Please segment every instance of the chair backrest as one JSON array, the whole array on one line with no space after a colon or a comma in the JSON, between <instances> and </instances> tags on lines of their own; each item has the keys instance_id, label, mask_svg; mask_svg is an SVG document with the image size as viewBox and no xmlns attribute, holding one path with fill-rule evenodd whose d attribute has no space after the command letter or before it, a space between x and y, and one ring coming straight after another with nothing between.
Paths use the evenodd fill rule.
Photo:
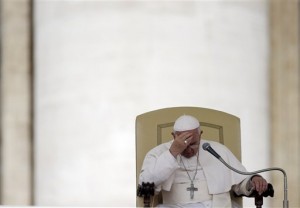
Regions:
<instances>
[{"instance_id":1,"label":"chair backrest","mask_svg":"<svg viewBox=\"0 0 300 208\"><path fill-rule=\"evenodd\" d=\"M136 116L136 184L138 184L138 179L142 164L145 156L149 150L162 143L170 141L172 138L171 132L174 130L172 128L176 119L183 114L195 116L199 121L201 126L201 130L203 130L202 139L217 141L227 146L240 161L241 159L241 144L240 123L240 119L233 115L223 112L211 109L196 107L174 107L170 108L159 109ZM137 206L144 206L141 198L137 197Z\"/></svg>"}]
</instances>

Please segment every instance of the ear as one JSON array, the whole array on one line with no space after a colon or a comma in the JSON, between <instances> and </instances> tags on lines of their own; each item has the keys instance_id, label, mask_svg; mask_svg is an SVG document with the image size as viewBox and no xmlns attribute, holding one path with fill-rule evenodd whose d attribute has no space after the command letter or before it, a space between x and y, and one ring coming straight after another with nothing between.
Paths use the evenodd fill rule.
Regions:
<instances>
[{"instance_id":1,"label":"ear","mask_svg":"<svg viewBox=\"0 0 300 208\"><path fill-rule=\"evenodd\" d=\"M173 137L174 140L175 138L175 133L173 131L171 134Z\"/></svg>"}]
</instances>

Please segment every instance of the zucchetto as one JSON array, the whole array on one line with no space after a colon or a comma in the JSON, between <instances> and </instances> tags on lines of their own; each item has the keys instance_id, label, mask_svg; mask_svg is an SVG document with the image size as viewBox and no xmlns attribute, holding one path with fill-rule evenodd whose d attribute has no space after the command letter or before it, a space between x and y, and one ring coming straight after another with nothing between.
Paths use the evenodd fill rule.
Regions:
<instances>
[{"instance_id":1,"label":"zucchetto","mask_svg":"<svg viewBox=\"0 0 300 208\"><path fill-rule=\"evenodd\" d=\"M199 121L194 117L189 115L183 115L178 118L177 118L173 127L173 130L176 131L183 131L192 130L197 128L200 127Z\"/></svg>"}]
</instances>

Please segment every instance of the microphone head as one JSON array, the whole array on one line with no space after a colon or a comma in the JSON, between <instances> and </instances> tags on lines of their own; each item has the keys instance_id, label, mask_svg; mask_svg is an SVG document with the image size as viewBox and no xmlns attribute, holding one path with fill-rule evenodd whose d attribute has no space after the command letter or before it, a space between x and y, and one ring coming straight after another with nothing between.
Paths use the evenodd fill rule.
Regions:
<instances>
[{"instance_id":1,"label":"microphone head","mask_svg":"<svg viewBox=\"0 0 300 208\"><path fill-rule=\"evenodd\" d=\"M210 148L210 144L208 143L204 143L202 146L203 149L207 151L208 148Z\"/></svg>"},{"instance_id":2,"label":"microphone head","mask_svg":"<svg viewBox=\"0 0 300 208\"><path fill-rule=\"evenodd\" d=\"M204 143L202 146L204 150L208 151L210 153L218 159L222 158L221 157L218 153L214 151L214 150L210 145L209 143Z\"/></svg>"}]
</instances>

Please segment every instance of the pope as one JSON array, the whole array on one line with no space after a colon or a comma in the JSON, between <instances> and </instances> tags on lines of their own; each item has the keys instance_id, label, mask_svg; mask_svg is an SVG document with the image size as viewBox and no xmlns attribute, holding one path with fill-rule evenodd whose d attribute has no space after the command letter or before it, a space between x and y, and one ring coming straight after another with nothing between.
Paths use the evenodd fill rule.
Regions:
<instances>
[{"instance_id":1,"label":"pope","mask_svg":"<svg viewBox=\"0 0 300 208\"><path fill-rule=\"evenodd\" d=\"M216 207L238 207L238 204L231 200L230 191L234 192L238 195L244 195L248 196L255 190L260 194L267 190L268 183L262 176L258 175L247 176L236 173L227 168L218 160L208 152L200 148L204 143L209 142L212 148L231 166L241 171L246 171L245 167L240 162L227 147L217 142L210 141L200 138L203 132L198 121L195 117L188 115L183 115L176 120L172 131L173 140L166 143L161 144L149 151L145 157L139 178L139 184L150 182L155 184L155 193L162 192L163 200L163 204L158 205L161 207L203 207L207 208Z\"/></svg>"}]
</instances>

